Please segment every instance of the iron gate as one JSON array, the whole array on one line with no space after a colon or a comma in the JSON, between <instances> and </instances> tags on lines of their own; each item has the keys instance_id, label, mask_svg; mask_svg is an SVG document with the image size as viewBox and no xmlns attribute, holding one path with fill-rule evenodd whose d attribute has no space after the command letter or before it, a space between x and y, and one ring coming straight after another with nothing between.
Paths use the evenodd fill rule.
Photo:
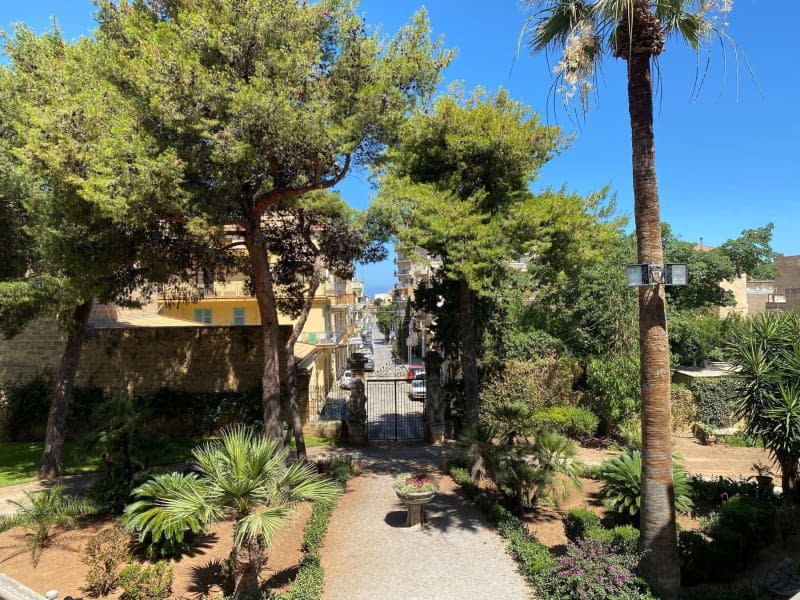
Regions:
<instances>
[{"instance_id":1,"label":"iron gate","mask_svg":"<svg viewBox=\"0 0 800 600\"><path fill-rule=\"evenodd\" d=\"M423 418L424 401L411 399L411 383L404 378L392 378L388 379L368 379L366 384L368 440L377 441L418 441L424 439Z\"/></svg>"}]
</instances>

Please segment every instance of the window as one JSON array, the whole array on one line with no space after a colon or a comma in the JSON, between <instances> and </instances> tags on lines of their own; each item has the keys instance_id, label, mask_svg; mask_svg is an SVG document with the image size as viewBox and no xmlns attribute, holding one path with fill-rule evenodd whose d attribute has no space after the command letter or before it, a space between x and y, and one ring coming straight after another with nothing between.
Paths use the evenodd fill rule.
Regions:
<instances>
[{"instance_id":1,"label":"window","mask_svg":"<svg viewBox=\"0 0 800 600\"><path fill-rule=\"evenodd\" d=\"M208 324L212 324L212 309L194 309L194 320L197 321Z\"/></svg>"},{"instance_id":2,"label":"window","mask_svg":"<svg viewBox=\"0 0 800 600\"><path fill-rule=\"evenodd\" d=\"M245 308L233 308L233 325L245 325Z\"/></svg>"}]
</instances>

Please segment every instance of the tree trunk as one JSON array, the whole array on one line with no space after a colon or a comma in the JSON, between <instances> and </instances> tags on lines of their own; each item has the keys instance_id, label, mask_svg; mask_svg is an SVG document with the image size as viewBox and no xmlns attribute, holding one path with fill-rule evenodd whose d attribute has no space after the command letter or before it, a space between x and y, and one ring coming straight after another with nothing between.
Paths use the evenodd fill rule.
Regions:
<instances>
[{"instance_id":1,"label":"tree trunk","mask_svg":"<svg viewBox=\"0 0 800 600\"><path fill-rule=\"evenodd\" d=\"M229 557L230 576L233 584L233 595L242 598L255 598L260 596L259 591L258 574L264 563L264 558L261 546L257 541L244 542L241 546L234 545Z\"/></svg>"},{"instance_id":2,"label":"tree trunk","mask_svg":"<svg viewBox=\"0 0 800 600\"><path fill-rule=\"evenodd\" d=\"M464 382L464 427L477 427L479 420L479 386L477 364L477 340L475 315L477 302L475 294L463 277L460 282L460 316L461 358L461 364Z\"/></svg>"},{"instance_id":3,"label":"tree trunk","mask_svg":"<svg viewBox=\"0 0 800 600\"><path fill-rule=\"evenodd\" d=\"M800 486L798 486L798 460L788 459L779 463L781 468L782 504L787 506L800 504Z\"/></svg>"},{"instance_id":4,"label":"tree trunk","mask_svg":"<svg viewBox=\"0 0 800 600\"><path fill-rule=\"evenodd\" d=\"M281 448L283 444L283 431L281 419L280 359L279 354L280 338L274 292L266 249L262 238L259 218L253 218L248 220L245 242L250 259L252 274L252 282L257 301L261 323L261 332L264 362L262 377L262 403L265 435L269 438L277 440Z\"/></svg>"},{"instance_id":5,"label":"tree trunk","mask_svg":"<svg viewBox=\"0 0 800 600\"><path fill-rule=\"evenodd\" d=\"M94 300L90 300L74 308L73 318L62 357L55 389L48 416L43 454L39 474L40 479L53 479L61 475L63 471L63 449L65 434L65 424L68 405L71 398L74 381L80 358L81 350L86 334L87 325Z\"/></svg>"},{"instance_id":6,"label":"tree trunk","mask_svg":"<svg viewBox=\"0 0 800 600\"><path fill-rule=\"evenodd\" d=\"M298 461L307 461L307 454L302 427L302 423L297 402L296 374L293 351L295 345L306 323L312 307L314 298L320 282L323 265L322 259L318 254L314 262L313 271L303 305L293 327L292 333L286 343L284 351L286 356L286 382L285 391L288 401L292 427L295 440ZM308 240L309 244L313 246L312 241Z\"/></svg>"},{"instance_id":7,"label":"tree trunk","mask_svg":"<svg viewBox=\"0 0 800 600\"><path fill-rule=\"evenodd\" d=\"M664 289L662 285L639 288L640 379L642 406L642 471L640 525L640 549L645 553L640 566L643 575L659 598L670 600L678 598L680 579L672 472L672 453L670 395L670 370ZM632 139L633 181L638 258L640 263L663 263L659 202L655 168L655 157L652 109L652 82L650 68L650 54L632 52L628 59L628 96Z\"/></svg>"}]
</instances>

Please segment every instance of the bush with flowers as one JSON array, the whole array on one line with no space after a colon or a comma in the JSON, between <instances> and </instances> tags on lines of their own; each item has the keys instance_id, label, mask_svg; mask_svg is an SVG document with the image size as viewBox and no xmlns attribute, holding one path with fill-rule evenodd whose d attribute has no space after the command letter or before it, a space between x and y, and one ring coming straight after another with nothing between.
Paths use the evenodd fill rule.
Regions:
<instances>
[{"instance_id":1,"label":"bush with flowers","mask_svg":"<svg viewBox=\"0 0 800 600\"><path fill-rule=\"evenodd\" d=\"M395 478L393 486L399 496L406 496L411 494L435 492L439 487L438 479L426 473L402 473Z\"/></svg>"},{"instance_id":2,"label":"bush with flowers","mask_svg":"<svg viewBox=\"0 0 800 600\"><path fill-rule=\"evenodd\" d=\"M636 570L639 556L619 553L610 542L598 540L581 540L575 544L570 544L565 555L556 559L556 565L551 571L538 577L537 585L541 598L550 599L601 600L655 600L645 582L637 576Z\"/></svg>"}]
</instances>

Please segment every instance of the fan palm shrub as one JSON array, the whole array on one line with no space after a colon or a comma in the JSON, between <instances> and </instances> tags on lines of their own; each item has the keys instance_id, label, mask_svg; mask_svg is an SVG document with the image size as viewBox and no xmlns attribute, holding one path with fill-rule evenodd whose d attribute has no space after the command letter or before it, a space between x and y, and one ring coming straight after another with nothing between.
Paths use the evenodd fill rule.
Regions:
<instances>
[{"instance_id":1,"label":"fan palm shrub","mask_svg":"<svg viewBox=\"0 0 800 600\"><path fill-rule=\"evenodd\" d=\"M556 503L568 494L568 483L578 486L578 469L574 461L576 453L574 443L560 434L543 432L538 434L532 444L526 444L509 447L497 447L494 456L495 473L494 480L499 489L516 504L518 510L531 508L541 501L552 503Z\"/></svg>"},{"instance_id":2,"label":"fan palm shrub","mask_svg":"<svg viewBox=\"0 0 800 600\"><path fill-rule=\"evenodd\" d=\"M95 506L85 498L78 496L69 497L64 495L64 485L56 484L51 487L40 492L24 492L27 502L22 503L11 500L7 501L16 507L16 511L13 515L0 516L0 532L16 527L24 527L32 532L27 536L27 544L32 553L32 558L35 565L42 551L51 541L53 528L58 527L77 528L76 517L95 512Z\"/></svg>"},{"instance_id":3,"label":"fan palm shrub","mask_svg":"<svg viewBox=\"0 0 800 600\"><path fill-rule=\"evenodd\" d=\"M126 509L123 521L127 530L138 533L140 541L168 539L180 543L186 533L202 531L206 525L228 518L234 520L233 545L228 562L235 594L252 594L258 591L258 573L265 560L264 553L274 535L292 514L294 506L303 501L333 501L341 489L337 484L318 475L312 466L306 463L296 463L287 467L288 450L280 448L277 442L244 427L235 427L224 432L219 440L210 441L192 451L197 474L180 475L170 474L156 476L153 481L134 490L137 501Z\"/></svg>"}]
</instances>

